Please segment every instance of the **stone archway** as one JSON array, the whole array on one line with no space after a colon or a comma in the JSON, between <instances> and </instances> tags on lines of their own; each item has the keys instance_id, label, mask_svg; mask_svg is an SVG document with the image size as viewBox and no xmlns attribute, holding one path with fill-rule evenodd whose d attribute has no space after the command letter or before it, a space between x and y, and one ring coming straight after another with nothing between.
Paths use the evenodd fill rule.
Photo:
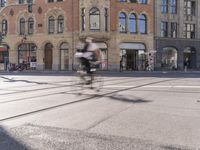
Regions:
<instances>
[{"instance_id":1,"label":"stone archway","mask_svg":"<svg viewBox=\"0 0 200 150\"><path fill-rule=\"evenodd\" d=\"M162 54L162 68L167 69L171 69L169 70L173 69L177 69L178 53L176 48L172 47L165 47L164 49L163 47Z\"/></svg>"}]
</instances>

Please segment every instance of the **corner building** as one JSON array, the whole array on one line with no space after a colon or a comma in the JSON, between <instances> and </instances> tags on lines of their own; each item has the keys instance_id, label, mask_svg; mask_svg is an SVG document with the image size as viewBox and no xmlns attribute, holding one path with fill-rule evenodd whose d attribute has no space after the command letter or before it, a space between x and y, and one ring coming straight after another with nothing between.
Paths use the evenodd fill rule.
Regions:
<instances>
[{"instance_id":1,"label":"corner building","mask_svg":"<svg viewBox=\"0 0 200 150\"><path fill-rule=\"evenodd\" d=\"M156 55L156 68L164 70L183 70L186 60L188 64L188 69L196 70L200 68L200 33L199 35L200 29L199 24L200 18L199 20L200 12L200 1L198 0L155 0L155 48L157 52Z\"/></svg>"},{"instance_id":2,"label":"corner building","mask_svg":"<svg viewBox=\"0 0 200 150\"><path fill-rule=\"evenodd\" d=\"M102 70L119 70L120 66L125 70L145 70L145 62L147 60L153 64L155 63L153 59L148 56L154 51L153 44L153 28L154 24L153 17L154 0L68 0L33 0L33 13L28 13L28 5L26 0L7 0L6 3L1 3L0 16L1 27L0 29L4 37L3 41L0 48L0 65L2 65L1 69L5 69L5 65L7 62L16 64L25 62L31 65L29 69L44 70L72 70L75 63L74 56L76 46L79 42L84 40L88 36L94 37L96 43L102 52Z\"/></svg>"}]
</instances>

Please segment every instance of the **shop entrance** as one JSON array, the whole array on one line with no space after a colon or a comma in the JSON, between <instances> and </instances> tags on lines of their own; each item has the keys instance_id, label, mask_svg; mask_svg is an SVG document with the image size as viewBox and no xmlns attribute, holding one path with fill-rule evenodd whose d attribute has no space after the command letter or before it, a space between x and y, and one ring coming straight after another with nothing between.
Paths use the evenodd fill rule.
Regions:
<instances>
[{"instance_id":1,"label":"shop entrance","mask_svg":"<svg viewBox=\"0 0 200 150\"><path fill-rule=\"evenodd\" d=\"M196 68L196 52L195 48L191 47L186 47L188 48L185 48L183 52L184 52L183 57L183 61L184 59L183 65L184 63L185 62L187 62L188 66L186 67L193 69L191 68Z\"/></svg>"},{"instance_id":2,"label":"shop entrance","mask_svg":"<svg viewBox=\"0 0 200 150\"><path fill-rule=\"evenodd\" d=\"M134 50L126 50L126 56L125 54L126 59L125 57L126 62L125 66L126 70L138 70L138 51Z\"/></svg>"},{"instance_id":3,"label":"shop entrance","mask_svg":"<svg viewBox=\"0 0 200 150\"><path fill-rule=\"evenodd\" d=\"M49 43L47 45L46 43L45 50L45 56L44 60L45 66L45 70L52 70L53 59L52 55L53 57L52 52L53 54L53 45Z\"/></svg>"},{"instance_id":4,"label":"shop entrance","mask_svg":"<svg viewBox=\"0 0 200 150\"><path fill-rule=\"evenodd\" d=\"M6 45L0 45L0 70L6 70L9 62L9 52L8 51L9 47Z\"/></svg>"},{"instance_id":5,"label":"shop entrance","mask_svg":"<svg viewBox=\"0 0 200 150\"><path fill-rule=\"evenodd\" d=\"M144 44L140 43L121 43L120 46L120 70L128 70L132 71L141 70L145 70L145 58L146 60L145 53L145 48Z\"/></svg>"}]
</instances>

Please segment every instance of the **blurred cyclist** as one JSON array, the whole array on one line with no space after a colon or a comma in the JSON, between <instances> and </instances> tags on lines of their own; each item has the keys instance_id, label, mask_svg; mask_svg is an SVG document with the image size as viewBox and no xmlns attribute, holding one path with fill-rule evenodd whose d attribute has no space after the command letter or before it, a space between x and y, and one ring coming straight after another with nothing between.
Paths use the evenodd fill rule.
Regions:
<instances>
[{"instance_id":1,"label":"blurred cyclist","mask_svg":"<svg viewBox=\"0 0 200 150\"><path fill-rule=\"evenodd\" d=\"M82 45L82 48L78 49L77 50L76 55L75 53L75 57L79 59L79 61L83 67L83 71L86 71L87 74L91 74L91 62L97 62L100 56L100 51L98 47L94 42L93 44L93 38L91 37L87 37L85 41L84 45Z\"/></svg>"}]
</instances>

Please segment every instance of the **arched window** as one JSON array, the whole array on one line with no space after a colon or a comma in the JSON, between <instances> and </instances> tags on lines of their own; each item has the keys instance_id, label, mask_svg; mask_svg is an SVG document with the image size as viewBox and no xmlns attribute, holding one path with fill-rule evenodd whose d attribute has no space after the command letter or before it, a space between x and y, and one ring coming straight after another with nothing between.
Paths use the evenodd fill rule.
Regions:
<instances>
[{"instance_id":1,"label":"arched window","mask_svg":"<svg viewBox=\"0 0 200 150\"><path fill-rule=\"evenodd\" d=\"M187 66L187 68L196 68L197 65L196 62L197 64L196 60L197 56L196 58L196 49L193 47L186 47L183 51L183 65L184 67Z\"/></svg>"},{"instance_id":2,"label":"arched window","mask_svg":"<svg viewBox=\"0 0 200 150\"><path fill-rule=\"evenodd\" d=\"M2 20L2 35L4 35L4 37L7 33L7 20L3 19L5 20Z\"/></svg>"},{"instance_id":3,"label":"arched window","mask_svg":"<svg viewBox=\"0 0 200 150\"><path fill-rule=\"evenodd\" d=\"M24 4L25 2L25 0L19 0L19 4Z\"/></svg>"},{"instance_id":4,"label":"arched window","mask_svg":"<svg viewBox=\"0 0 200 150\"><path fill-rule=\"evenodd\" d=\"M165 47L164 49L163 47L162 56L162 67L168 69L177 69L177 64L178 56L177 49L176 49L172 47Z\"/></svg>"},{"instance_id":5,"label":"arched window","mask_svg":"<svg viewBox=\"0 0 200 150\"><path fill-rule=\"evenodd\" d=\"M7 2L6 0L0 0L0 5L1 7L5 7Z\"/></svg>"},{"instance_id":6,"label":"arched window","mask_svg":"<svg viewBox=\"0 0 200 150\"><path fill-rule=\"evenodd\" d=\"M25 20L26 19L22 18L20 20L20 35L24 35L25 33Z\"/></svg>"},{"instance_id":7,"label":"arched window","mask_svg":"<svg viewBox=\"0 0 200 150\"><path fill-rule=\"evenodd\" d=\"M86 24L85 19L86 19L85 14L85 8L81 8L81 30L84 31L85 31Z\"/></svg>"},{"instance_id":8,"label":"arched window","mask_svg":"<svg viewBox=\"0 0 200 150\"><path fill-rule=\"evenodd\" d=\"M64 44L63 42L60 46L60 59L61 57L60 62L60 69L63 70L68 70L69 68L69 49L68 51L69 47L68 44L64 42Z\"/></svg>"},{"instance_id":9,"label":"arched window","mask_svg":"<svg viewBox=\"0 0 200 150\"><path fill-rule=\"evenodd\" d=\"M49 34L53 34L55 30L55 20L53 16L50 16L48 19L48 32Z\"/></svg>"},{"instance_id":10,"label":"arched window","mask_svg":"<svg viewBox=\"0 0 200 150\"><path fill-rule=\"evenodd\" d=\"M57 29L57 33L63 33L64 31L64 18L61 14L60 16L58 16Z\"/></svg>"},{"instance_id":11,"label":"arched window","mask_svg":"<svg viewBox=\"0 0 200 150\"><path fill-rule=\"evenodd\" d=\"M142 4L147 4L149 2L146 0L140 0L138 1Z\"/></svg>"},{"instance_id":12,"label":"arched window","mask_svg":"<svg viewBox=\"0 0 200 150\"><path fill-rule=\"evenodd\" d=\"M140 33L143 34L147 34L147 19L146 15L142 14L141 16L140 14Z\"/></svg>"},{"instance_id":13,"label":"arched window","mask_svg":"<svg viewBox=\"0 0 200 150\"><path fill-rule=\"evenodd\" d=\"M100 30L100 12L98 8L92 8L89 13L90 17L90 30Z\"/></svg>"},{"instance_id":14,"label":"arched window","mask_svg":"<svg viewBox=\"0 0 200 150\"><path fill-rule=\"evenodd\" d=\"M122 12L119 14L119 24L120 32L124 33L127 32L127 28L126 19L126 14Z\"/></svg>"},{"instance_id":15,"label":"arched window","mask_svg":"<svg viewBox=\"0 0 200 150\"><path fill-rule=\"evenodd\" d=\"M136 33L137 31L137 26L136 15L132 13L131 15L130 13L129 20L130 26L129 24L130 29L130 33Z\"/></svg>"},{"instance_id":16,"label":"arched window","mask_svg":"<svg viewBox=\"0 0 200 150\"><path fill-rule=\"evenodd\" d=\"M28 21L28 32L29 36L31 34L33 34L34 28L34 22L33 18L29 18Z\"/></svg>"}]
</instances>

